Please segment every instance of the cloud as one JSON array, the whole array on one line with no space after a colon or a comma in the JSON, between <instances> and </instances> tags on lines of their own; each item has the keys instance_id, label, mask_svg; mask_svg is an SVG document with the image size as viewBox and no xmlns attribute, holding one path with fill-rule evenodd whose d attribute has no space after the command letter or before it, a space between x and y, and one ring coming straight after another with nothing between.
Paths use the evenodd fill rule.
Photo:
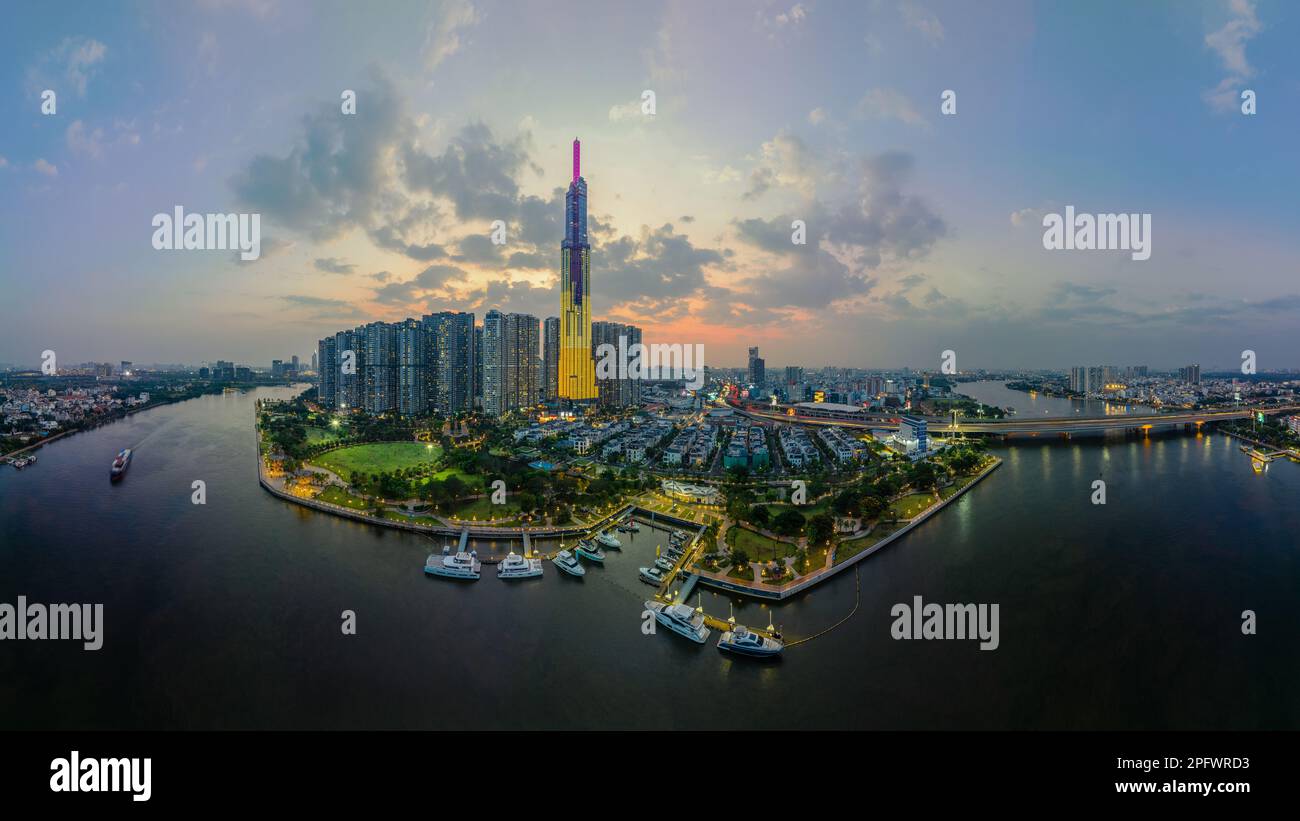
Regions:
<instances>
[{"instance_id":1,"label":"cloud","mask_svg":"<svg viewBox=\"0 0 1300 821\"><path fill-rule=\"evenodd\" d=\"M815 125L820 125L827 119L827 113L823 108L817 107L810 111L807 118L810 124Z\"/></svg>"},{"instance_id":2,"label":"cloud","mask_svg":"<svg viewBox=\"0 0 1300 821\"><path fill-rule=\"evenodd\" d=\"M812 196L820 176L816 164L803 141L796 136L783 132L761 145L759 157L750 173L749 186L742 198L753 201L774 187L786 187L795 189L805 196Z\"/></svg>"},{"instance_id":3,"label":"cloud","mask_svg":"<svg viewBox=\"0 0 1300 821\"><path fill-rule=\"evenodd\" d=\"M1240 86L1255 73L1246 56L1246 44L1263 29L1251 0L1228 0L1228 8L1231 15L1223 27L1207 34L1205 38L1206 45L1217 54L1227 74L1215 88L1206 90L1202 95L1206 103L1215 113L1233 113L1238 110Z\"/></svg>"},{"instance_id":4,"label":"cloud","mask_svg":"<svg viewBox=\"0 0 1300 821\"><path fill-rule=\"evenodd\" d=\"M27 85L29 93L38 94L46 88L53 88L56 92L69 89L75 92L78 97L84 98L90 81L99 71L100 65L106 57L108 49L102 42L82 36L66 37L59 45L42 56L27 72Z\"/></svg>"},{"instance_id":5,"label":"cloud","mask_svg":"<svg viewBox=\"0 0 1300 821\"><path fill-rule=\"evenodd\" d=\"M1043 218L1048 213L1048 209L1044 207L1027 207L1018 210L1010 214L1010 222L1013 226L1018 228L1027 226L1034 227L1041 227Z\"/></svg>"},{"instance_id":6,"label":"cloud","mask_svg":"<svg viewBox=\"0 0 1300 821\"><path fill-rule=\"evenodd\" d=\"M48 177L58 177L58 168L45 160L44 158L39 158L34 162L34 167L36 171Z\"/></svg>"},{"instance_id":7,"label":"cloud","mask_svg":"<svg viewBox=\"0 0 1300 821\"><path fill-rule=\"evenodd\" d=\"M654 117L643 112L644 101L638 96L637 98L625 103L611 106L608 113L609 122L621 122L625 121L644 122L653 121Z\"/></svg>"},{"instance_id":8,"label":"cloud","mask_svg":"<svg viewBox=\"0 0 1300 821\"><path fill-rule=\"evenodd\" d=\"M766 31L769 40L774 40L779 32L784 29L790 29L805 21L808 15L807 9L803 3L796 3L787 10L779 11L775 14L769 15L766 10L760 9L756 13L758 29Z\"/></svg>"},{"instance_id":9,"label":"cloud","mask_svg":"<svg viewBox=\"0 0 1300 821\"><path fill-rule=\"evenodd\" d=\"M446 0L427 29L423 55L426 69L433 70L445 60L459 51L463 45L462 37L465 32L479 22L478 14L473 5L465 0Z\"/></svg>"},{"instance_id":10,"label":"cloud","mask_svg":"<svg viewBox=\"0 0 1300 821\"><path fill-rule=\"evenodd\" d=\"M356 265L334 257L329 257L325 258L315 258L314 263L315 269L322 272L336 274L350 274L356 267Z\"/></svg>"},{"instance_id":11,"label":"cloud","mask_svg":"<svg viewBox=\"0 0 1300 821\"><path fill-rule=\"evenodd\" d=\"M312 310L311 319L346 321L364 318L366 313L350 302L344 300L318 297L309 295L282 295L280 299L294 307Z\"/></svg>"},{"instance_id":12,"label":"cloud","mask_svg":"<svg viewBox=\"0 0 1300 821\"><path fill-rule=\"evenodd\" d=\"M869 273L889 263L902 263L924 257L947 232L947 225L923 200L905 191L914 163L910 153L890 151L860 158L855 166L857 188L851 201L838 203L811 202L804 213L734 220L732 224L739 239L748 246L784 260L773 270L751 276L737 283L735 298L757 307L775 308L786 307L819 309L867 294L875 283ZM798 246L791 241L793 219L803 219L807 227L807 244Z\"/></svg>"},{"instance_id":13,"label":"cloud","mask_svg":"<svg viewBox=\"0 0 1300 821\"><path fill-rule=\"evenodd\" d=\"M230 181L238 200L245 206L288 228L307 233L318 239L330 239L351 228L370 226L386 201L383 196L393 177L392 153L409 139L414 127L405 113L392 83L377 70L371 70L372 89L364 93L365 115L339 117L336 102L325 103L303 119L303 136L285 157L258 155Z\"/></svg>"},{"instance_id":14,"label":"cloud","mask_svg":"<svg viewBox=\"0 0 1300 821\"><path fill-rule=\"evenodd\" d=\"M900 10L904 24L907 28L918 32L932 45L936 45L944 40L945 33L944 28L938 17L928 10L909 0L901 5Z\"/></svg>"},{"instance_id":15,"label":"cloud","mask_svg":"<svg viewBox=\"0 0 1300 821\"><path fill-rule=\"evenodd\" d=\"M410 305L422 299L427 299L437 292L442 292L449 284L464 283L467 279L467 273L462 269L452 265L436 264L427 267L413 278L406 281L390 281L375 290L373 299L382 303L396 305Z\"/></svg>"},{"instance_id":16,"label":"cloud","mask_svg":"<svg viewBox=\"0 0 1300 821\"><path fill-rule=\"evenodd\" d=\"M85 155L97 159L102 156L103 147L102 143L103 135L102 129L97 128L89 132L81 120L74 120L66 130L65 139L69 150L74 154Z\"/></svg>"},{"instance_id":17,"label":"cloud","mask_svg":"<svg viewBox=\"0 0 1300 821\"><path fill-rule=\"evenodd\" d=\"M913 106L908 98L899 92L886 88L872 88L858 102L857 110L862 115L884 120L897 120L907 125L928 128L930 124Z\"/></svg>"}]
</instances>

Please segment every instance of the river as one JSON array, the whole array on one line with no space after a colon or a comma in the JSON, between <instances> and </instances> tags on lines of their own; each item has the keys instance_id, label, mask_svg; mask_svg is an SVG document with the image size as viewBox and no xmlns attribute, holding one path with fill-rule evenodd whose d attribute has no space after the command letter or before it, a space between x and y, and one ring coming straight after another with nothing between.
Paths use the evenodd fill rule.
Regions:
<instances>
[{"instance_id":1,"label":"river","mask_svg":"<svg viewBox=\"0 0 1300 821\"><path fill-rule=\"evenodd\" d=\"M1300 465L1280 461L1258 476L1232 440L1216 434L994 445L1006 464L919 529L860 564L860 608L846 623L766 664L731 657L673 635L641 633L641 602L652 590L635 579L661 537L649 529L578 581L547 565L541 580L504 583L490 566L474 584L429 578L421 572L430 539L344 520L276 499L256 484L253 398L291 396L290 388L264 388L249 394L208 396L142 413L47 446L28 470L0 469L0 602L103 602L104 647L87 653L78 642L0 641L0 728L1300 728L1300 550ZM918 596L936 603L997 603L1000 610L1000 647L982 652L976 642L892 640L890 607ZM789 639L815 634L854 611L859 575L849 571L771 611ZM137 448L124 481L110 485L108 463L123 446ZM766 625L767 606L746 602L735 611L740 621ZM708 612L726 617L729 600L706 590L700 599ZM1241 612L1256 611L1259 635L1241 635ZM1092 481L1107 482L1107 504L1091 505ZM343 610L356 612L357 635L340 632ZM193 481L206 482L207 505L191 504Z\"/></svg>"}]
</instances>

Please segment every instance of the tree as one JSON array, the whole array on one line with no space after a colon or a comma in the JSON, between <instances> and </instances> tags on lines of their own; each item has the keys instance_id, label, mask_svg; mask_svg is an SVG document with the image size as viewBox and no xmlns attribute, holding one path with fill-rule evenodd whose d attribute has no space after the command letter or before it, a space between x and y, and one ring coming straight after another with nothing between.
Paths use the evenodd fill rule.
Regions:
<instances>
[{"instance_id":1,"label":"tree","mask_svg":"<svg viewBox=\"0 0 1300 821\"><path fill-rule=\"evenodd\" d=\"M771 529L780 535L789 536L794 536L802 532L806 522L804 515L797 510L789 509L780 513L771 524Z\"/></svg>"},{"instance_id":2,"label":"tree","mask_svg":"<svg viewBox=\"0 0 1300 821\"><path fill-rule=\"evenodd\" d=\"M842 516L853 516L859 514L861 507L861 500L858 493L851 489L845 490L836 496L832 506L835 512Z\"/></svg>"},{"instance_id":3,"label":"tree","mask_svg":"<svg viewBox=\"0 0 1300 821\"><path fill-rule=\"evenodd\" d=\"M810 544L828 544L835 533L835 520L832 514L825 512L814 515L808 522L805 531Z\"/></svg>"},{"instance_id":4,"label":"tree","mask_svg":"<svg viewBox=\"0 0 1300 821\"><path fill-rule=\"evenodd\" d=\"M749 509L748 516L750 521L761 526L765 526L770 522L771 518L770 512L765 504L758 504Z\"/></svg>"}]
</instances>

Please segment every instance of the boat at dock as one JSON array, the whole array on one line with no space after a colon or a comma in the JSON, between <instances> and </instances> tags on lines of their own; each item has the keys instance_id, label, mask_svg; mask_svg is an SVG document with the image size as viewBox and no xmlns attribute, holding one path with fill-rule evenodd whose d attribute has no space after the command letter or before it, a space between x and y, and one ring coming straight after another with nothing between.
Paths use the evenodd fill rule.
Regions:
<instances>
[{"instance_id":1,"label":"boat at dock","mask_svg":"<svg viewBox=\"0 0 1300 821\"><path fill-rule=\"evenodd\" d=\"M118 453L112 464L110 470L110 480L115 481L120 480L130 465L132 457L132 449L127 448Z\"/></svg>"},{"instance_id":2,"label":"boat at dock","mask_svg":"<svg viewBox=\"0 0 1300 821\"><path fill-rule=\"evenodd\" d=\"M606 554L594 543L587 540L581 540L576 547L576 553L580 556L596 562L605 562Z\"/></svg>"},{"instance_id":3,"label":"boat at dock","mask_svg":"<svg viewBox=\"0 0 1300 821\"><path fill-rule=\"evenodd\" d=\"M451 546L445 546L441 555L431 553L427 558L424 570L426 574L449 578L469 580L476 580L480 578L481 563L478 559L476 551L451 553Z\"/></svg>"},{"instance_id":4,"label":"boat at dock","mask_svg":"<svg viewBox=\"0 0 1300 821\"><path fill-rule=\"evenodd\" d=\"M621 541L616 537L612 535L609 531L605 531L596 536L596 542L606 547L614 549L622 549Z\"/></svg>"},{"instance_id":5,"label":"boat at dock","mask_svg":"<svg viewBox=\"0 0 1300 821\"><path fill-rule=\"evenodd\" d=\"M639 570L639 578L646 583L658 586L662 584L666 577L663 571L656 567L641 567Z\"/></svg>"},{"instance_id":6,"label":"boat at dock","mask_svg":"<svg viewBox=\"0 0 1300 821\"><path fill-rule=\"evenodd\" d=\"M659 569L664 573L671 573L674 567L674 564L665 558L657 558L654 563L654 566Z\"/></svg>"},{"instance_id":7,"label":"boat at dock","mask_svg":"<svg viewBox=\"0 0 1300 821\"><path fill-rule=\"evenodd\" d=\"M544 574L541 559L524 557L512 551L499 563L497 577L503 579L513 579L540 577Z\"/></svg>"},{"instance_id":8,"label":"boat at dock","mask_svg":"<svg viewBox=\"0 0 1300 821\"><path fill-rule=\"evenodd\" d=\"M775 638L765 636L742 625L734 625L730 630L724 631L717 644L719 649L751 657L762 658L770 658L779 655L784 649L783 642Z\"/></svg>"},{"instance_id":9,"label":"boat at dock","mask_svg":"<svg viewBox=\"0 0 1300 821\"><path fill-rule=\"evenodd\" d=\"M38 458L34 455L28 457L15 459L12 463L15 469L21 470L36 462Z\"/></svg>"},{"instance_id":10,"label":"boat at dock","mask_svg":"<svg viewBox=\"0 0 1300 821\"><path fill-rule=\"evenodd\" d=\"M555 565L565 572L571 575L580 577L585 575L585 569L574 555L567 550L561 550L552 560Z\"/></svg>"},{"instance_id":11,"label":"boat at dock","mask_svg":"<svg viewBox=\"0 0 1300 821\"><path fill-rule=\"evenodd\" d=\"M656 621L678 634L703 645L710 634L710 629L705 624L704 615L686 604L666 604L655 601L644 601L645 609L655 614Z\"/></svg>"}]
</instances>

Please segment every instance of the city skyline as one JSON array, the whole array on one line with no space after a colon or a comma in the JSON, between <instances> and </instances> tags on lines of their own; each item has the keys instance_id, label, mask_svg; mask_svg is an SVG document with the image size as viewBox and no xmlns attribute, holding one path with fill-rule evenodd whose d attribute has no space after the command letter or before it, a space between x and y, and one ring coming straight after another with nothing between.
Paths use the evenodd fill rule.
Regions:
<instances>
[{"instance_id":1,"label":"city skyline","mask_svg":"<svg viewBox=\"0 0 1300 821\"><path fill-rule=\"evenodd\" d=\"M937 368L941 351L956 350L958 368L1063 368L1104 361L1231 369L1244 349L1257 351L1260 371L1294 367L1296 240L1289 227L1300 171L1287 158L1300 100L1283 31L1299 12L1280 3L1100 4L1084 22L1071 10L1025 2L994 18L952 3L812 3L694 8L669 2L616 11L578 2L553 10L456 1L389 16L288 2L202 4L158 19L72 5L43 16L22 9L3 36L0 111L15 126L0 141L0 241L9 253L0 276L19 311L0 330L0 360L26 366L53 348L64 362L228 359L256 363L297 352L335 328L447 311L552 314L562 286L555 252L570 139L583 135L598 199L591 203L592 318L641 326L647 340L705 344L711 366L744 366L746 347L762 346L771 365ZM235 253L153 251L149 218L179 205L196 212L260 212L262 257L243 263ZM1142 263L1121 252L1044 251L1041 215L1066 209L1151 213L1153 256ZM556 19L578 20L589 53L564 47L573 33ZM1238 89L1259 92L1259 115L1237 112ZM40 114L42 89L59 91L58 114ZM807 222L808 246L789 244L792 220ZM319 51L282 47L295 33L324 45ZM356 92L357 115L340 115L339 93ZM941 113L941 92L956 91L956 115ZM501 247L489 239L498 218L509 236Z\"/></svg>"}]
</instances>

